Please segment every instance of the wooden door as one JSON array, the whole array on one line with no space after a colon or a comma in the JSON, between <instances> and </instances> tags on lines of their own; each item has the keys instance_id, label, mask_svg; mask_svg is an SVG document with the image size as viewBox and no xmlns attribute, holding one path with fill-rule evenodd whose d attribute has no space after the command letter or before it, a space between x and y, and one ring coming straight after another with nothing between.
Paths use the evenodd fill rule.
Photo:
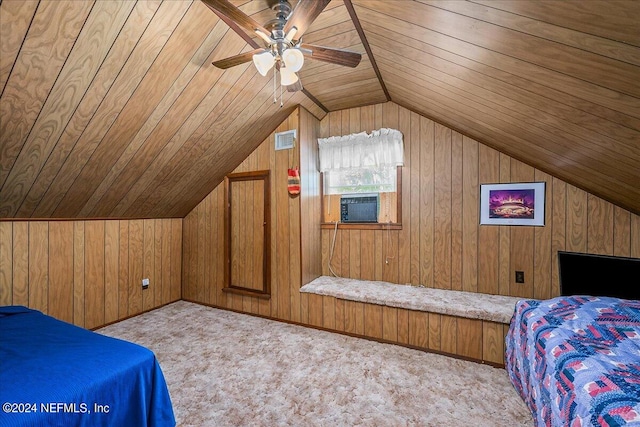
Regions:
<instances>
[{"instance_id":1,"label":"wooden door","mask_svg":"<svg viewBox=\"0 0 640 427\"><path fill-rule=\"evenodd\" d=\"M270 228L269 185L269 170L252 172L232 174L227 177L227 211L225 216L226 240L225 245L227 265L224 291L251 295L266 298L270 297L270 253L269 232Z\"/></svg>"}]
</instances>

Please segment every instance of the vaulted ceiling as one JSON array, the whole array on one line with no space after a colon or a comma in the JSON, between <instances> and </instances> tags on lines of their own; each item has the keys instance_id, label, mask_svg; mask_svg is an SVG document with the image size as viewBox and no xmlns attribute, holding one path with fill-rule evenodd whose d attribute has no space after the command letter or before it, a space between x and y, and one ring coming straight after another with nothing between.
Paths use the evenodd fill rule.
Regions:
<instances>
[{"instance_id":1,"label":"vaulted ceiling","mask_svg":"<svg viewBox=\"0 0 640 427\"><path fill-rule=\"evenodd\" d=\"M0 13L0 218L99 218L183 217L300 104L320 119L329 111L391 101L446 125L466 135L636 213L640 213L640 4L633 0L470 0L332 0L304 35L304 42L363 53L363 61L354 69L310 59L299 74L305 91L283 93L283 106L274 105L272 79L259 75L250 63L220 71L210 63L252 49L257 39L248 43L199 0L80 1L76 0L1 0ZM232 3L261 23L274 17L267 0L236 0Z\"/></svg>"}]
</instances>

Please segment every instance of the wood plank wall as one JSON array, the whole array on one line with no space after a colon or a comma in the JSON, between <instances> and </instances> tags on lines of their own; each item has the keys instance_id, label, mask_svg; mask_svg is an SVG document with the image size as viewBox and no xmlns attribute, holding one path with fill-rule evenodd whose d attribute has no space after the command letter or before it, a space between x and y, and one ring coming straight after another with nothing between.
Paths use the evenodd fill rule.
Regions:
<instances>
[{"instance_id":1,"label":"wood plank wall","mask_svg":"<svg viewBox=\"0 0 640 427\"><path fill-rule=\"evenodd\" d=\"M23 305L43 312L64 321L83 327L93 329L180 299L181 256L182 244L182 219L145 219L141 220L34 221L0 221L0 305ZM150 279L150 288L142 291L141 280L146 277Z\"/></svg>"},{"instance_id":2,"label":"wood plank wall","mask_svg":"<svg viewBox=\"0 0 640 427\"><path fill-rule=\"evenodd\" d=\"M300 157L301 190L300 199L301 221L301 245L302 280L299 287L322 275L321 256L321 231L319 225L321 221L321 200L319 164L319 154L316 148L320 122L304 108L300 108L299 145ZM300 294L300 322L308 323L309 303L308 294Z\"/></svg>"},{"instance_id":3,"label":"wood plank wall","mask_svg":"<svg viewBox=\"0 0 640 427\"><path fill-rule=\"evenodd\" d=\"M421 284L430 287L545 299L559 295L557 250L640 257L640 217L475 141L453 130L391 102L329 113L320 123L320 138L389 127L398 129L404 134L405 164L402 173L402 230L338 230L331 266L338 276L389 281L395 283ZM480 226L478 221L479 185L485 183L546 181L545 227ZM334 230L323 229L322 234L323 275L329 275L328 262ZM515 270L525 271L525 284L515 284Z\"/></svg>"},{"instance_id":4,"label":"wood plank wall","mask_svg":"<svg viewBox=\"0 0 640 427\"><path fill-rule=\"evenodd\" d=\"M267 291L269 279L265 264L265 259L268 255L268 246L266 229L262 224L268 221L268 200L265 200L265 192L269 177L263 175L250 180L230 180L226 183L231 187L231 199L230 220L231 235L229 253L230 275L227 280L230 286L242 287L256 291Z\"/></svg>"},{"instance_id":5,"label":"wood plank wall","mask_svg":"<svg viewBox=\"0 0 640 427\"><path fill-rule=\"evenodd\" d=\"M221 292L224 285L224 184L218 185L184 220L183 283L183 299L275 318L300 322L307 317L306 300L298 291L302 282L303 268L306 281L320 275L320 235L319 226L320 208L318 184L319 176L316 166L317 154L306 145L315 142L319 121L301 107L296 110L248 157L232 173L237 173L270 169L271 194L271 298L267 300L254 297ZM274 133L298 128L298 136L294 149L274 151ZM302 195L293 197L287 193L287 169L300 166ZM310 239L301 242L301 228ZM310 164L316 170L307 173ZM301 132L301 122L305 126Z\"/></svg>"},{"instance_id":6,"label":"wood plank wall","mask_svg":"<svg viewBox=\"0 0 640 427\"><path fill-rule=\"evenodd\" d=\"M319 124L317 136L324 137L389 127L401 129L405 142L405 166L402 172L402 230L338 230L332 265L337 274L355 278L427 285L432 287L528 297L547 298L558 294L557 264L554 257L558 249L640 257L640 217L613 205L485 146L435 122L392 103L386 103L329 113ZM297 292L300 285L300 264L311 263L326 276L333 229L320 230L320 205L317 173L307 169L317 166L317 151L309 142L316 137L308 128L318 121L311 117L305 125L305 111L300 110L299 145L290 152L273 152L273 136L267 139L235 172L269 168L272 172L272 296L270 301L222 293L223 265L224 189L220 185L184 219L183 298L220 307L281 319L499 364L503 363L506 324L380 306ZM478 225L479 184L534 180L547 182L546 197L546 227L492 227ZM302 196L308 191L313 201L300 205L286 194L286 167L297 165L301 158ZM514 284L515 269L525 271L525 285ZM292 116L277 131L287 130L296 126L297 119ZM318 275L301 273L305 283ZM321 236L321 248L313 248Z\"/></svg>"}]
</instances>

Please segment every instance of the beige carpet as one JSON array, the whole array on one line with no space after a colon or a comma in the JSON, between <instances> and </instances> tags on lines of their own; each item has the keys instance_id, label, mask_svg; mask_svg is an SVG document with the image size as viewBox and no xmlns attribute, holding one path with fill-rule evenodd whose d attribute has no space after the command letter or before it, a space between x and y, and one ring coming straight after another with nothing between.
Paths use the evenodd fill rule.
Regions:
<instances>
[{"instance_id":1,"label":"beige carpet","mask_svg":"<svg viewBox=\"0 0 640 427\"><path fill-rule=\"evenodd\" d=\"M510 426L532 426L533 422L527 409L511 385L504 370L392 345L384 344L211 308L181 301L142 315L105 327L97 332L142 344L155 352L167 380L179 426Z\"/></svg>"}]
</instances>

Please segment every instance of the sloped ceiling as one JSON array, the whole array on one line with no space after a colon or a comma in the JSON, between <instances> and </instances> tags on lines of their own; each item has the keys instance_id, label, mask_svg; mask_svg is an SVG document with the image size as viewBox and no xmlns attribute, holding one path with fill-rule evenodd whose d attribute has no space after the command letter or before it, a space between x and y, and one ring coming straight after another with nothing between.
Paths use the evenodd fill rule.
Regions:
<instances>
[{"instance_id":1,"label":"sloped ceiling","mask_svg":"<svg viewBox=\"0 0 640 427\"><path fill-rule=\"evenodd\" d=\"M210 62L253 49L199 0L80 1L76 0L2 0L0 10L0 218L132 218L184 216L300 104L320 120L329 111L391 101L440 122L486 144L623 207L640 214L640 25L640 1L475 0L471 1L333 0L305 34L304 42L362 52L363 60L355 70L308 59L300 75L306 91L283 94L283 107L273 103L272 79L260 76L249 63L225 71L214 68ZM267 0L237 0L232 2L261 23L274 17Z\"/></svg>"}]
</instances>

